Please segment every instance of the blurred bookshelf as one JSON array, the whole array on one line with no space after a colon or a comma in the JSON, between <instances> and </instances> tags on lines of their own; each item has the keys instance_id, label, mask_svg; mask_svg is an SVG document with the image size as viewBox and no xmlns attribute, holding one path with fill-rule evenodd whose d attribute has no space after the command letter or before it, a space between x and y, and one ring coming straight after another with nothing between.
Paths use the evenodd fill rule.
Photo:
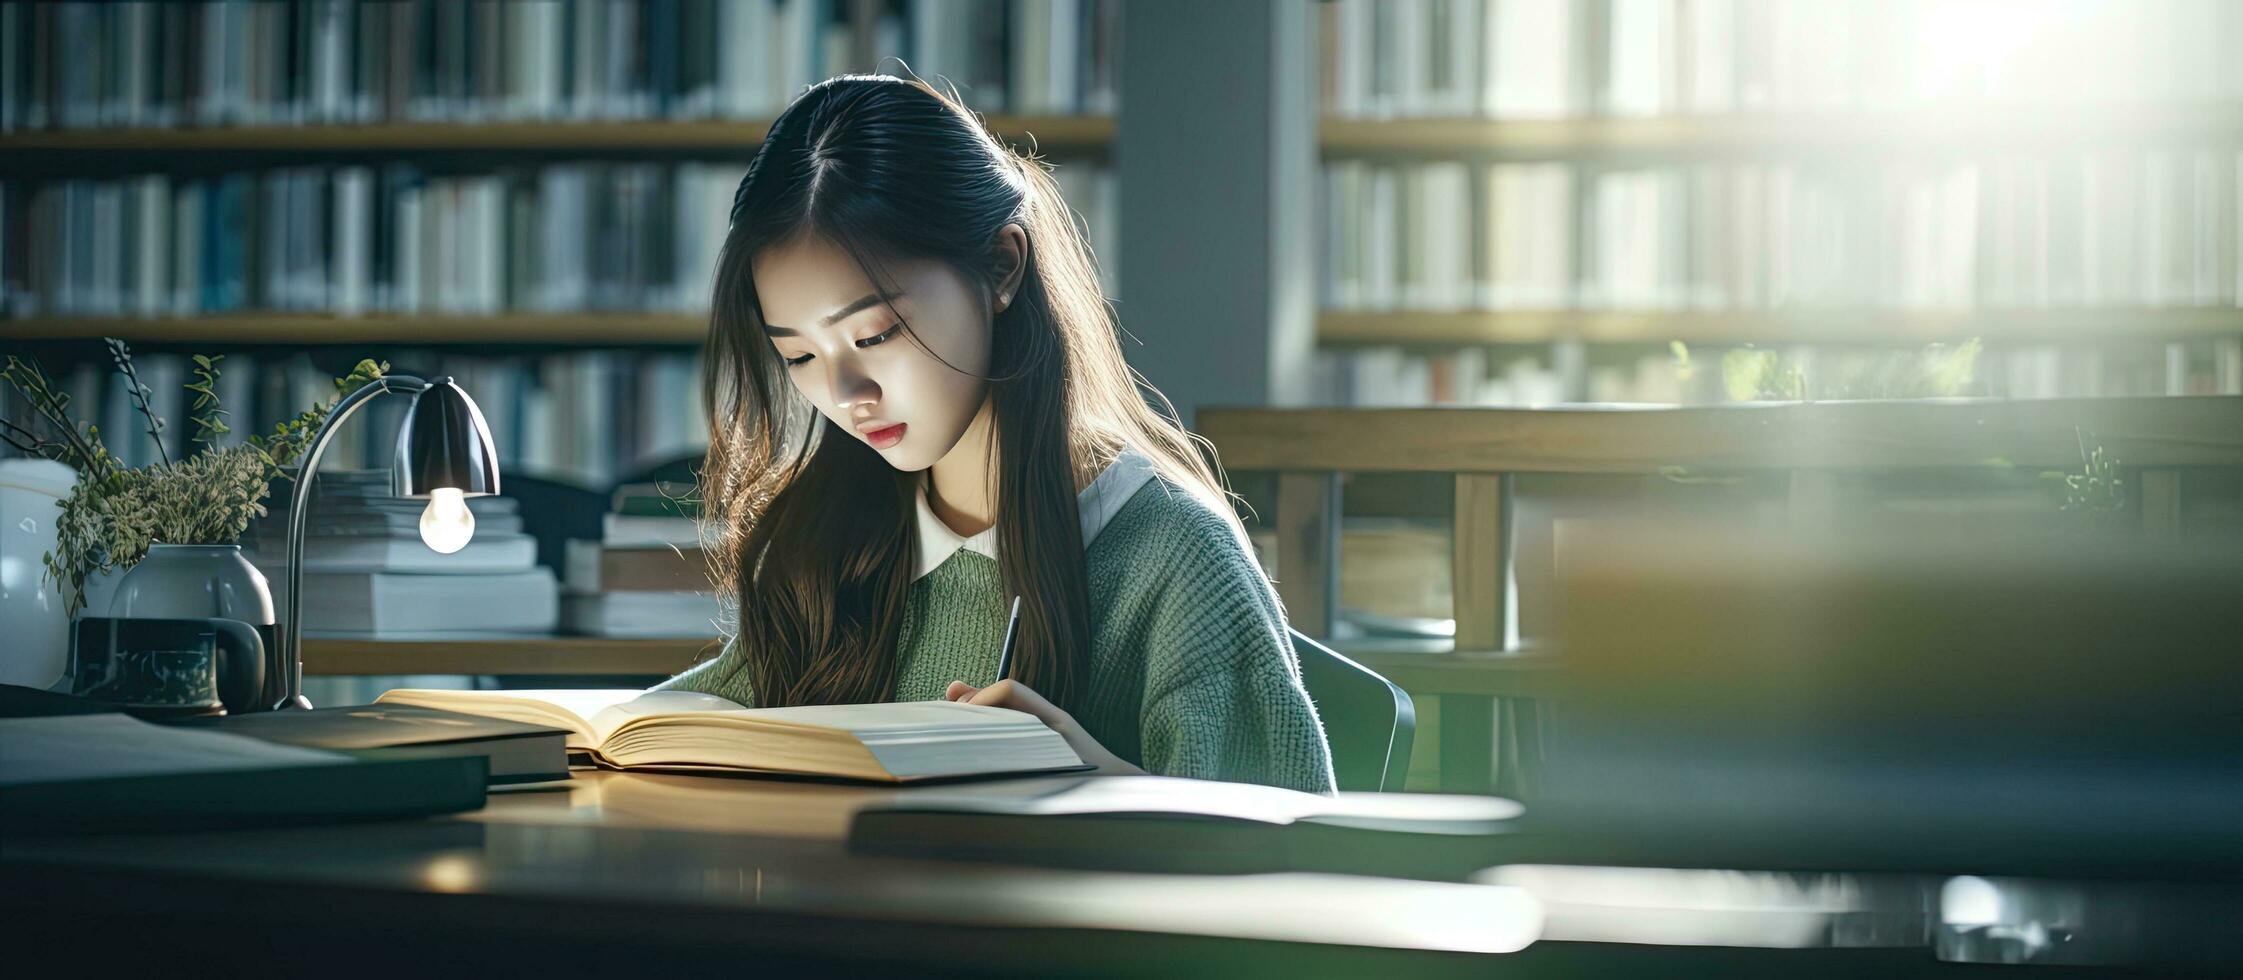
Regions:
<instances>
[{"instance_id":1,"label":"blurred bookshelf","mask_svg":"<svg viewBox=\"0 0 2243 980\"><path fill-rule=\"evenodd\" d=\"M1858 395L1862 389L1813 375L1937 377L1928 390L1879 389L1880 397L2243 394L2243 66L2223 53L2243 46L2243 6L2174 0L2033 5L1961 2L1772 4L1743 0L1334 0L1321 6L1319 401L1355 405L1472 404L1530 406L1596 401L1706 403L1739 397ZM1751 365L1774 359L1803 386L1722 385L1716 377L1735 352Z\"/></svg>"},{"instance_id":2,"label":"blurred bookshelf","mask_svg":"<svg viewBox=\"0 0 2243 980\"><path fill-rule=\"evenodd\" d=\"M0 131L398 123L503 123L529 121L764 119L776 114L794 94L826 77L907 63L919 76L953 86L976 112L1039 116L1112 114L1117 98L1118 5L1110 0L676 0L308 0L243 2L33 3L0 2L0 31L12 69L0 77Z\"/></svg>"},{"instance_id":3,"label":"blurred bookshelf","mask_svg":"<svg viewBox=\"0 0 2243 980\"><path fill-rule=\"evenodd\" d=\"M670 675L714 653L714 642L697 638L622 638L573 636L466 638L447 640L375 640L309 637L305 641L305 671L312 675L530 674L563 674Z\"/></svg>"},{"instance_id":4,"label":"blurred bookshelf","mask_svg":"<svg viewBox=\"0 0 2243 980\"><path fill-rule=\"evenodd\" d=\"M2243 102L2179 106L2145 106L2098 110L2054 105L1965 110L1780 112L1757 115L1684 115L1665 117L1507 118L1481 117L1368 119L1330 114L1320 126L1320 143L1327 156L1462 154L1489 159L1555 159L1643 154L1682 158L1745 154L1851 153L1866 150L1909 151L1924 155L2001 150L2079 150L2110 141L2243 141Z\"/></svg>"},{"instance_id":5,"label":"blurred bookshelf","mask_svg":"<svg viewBox=\"0 0 2243 980\"><path fill-rule=\"evenodd\" d=\"M1318 340L1333 347L1397 344L1430 346L1534 344L1568 341L1617 344L1664 345L1673 340L1703 343L1886 345L1901 343L1953 343L1976 336L1991 341L2038 341L2091 340L2108 336L2115 329L2137 330L2157 337L2181 339L2243 335L2243 309L2209 307L2129 310L2086 309L1961 311L1804 309L1769 311L1494 310L1476 311L1325 312L1318 318Z\"/></svg>"},{"instance_id":6,"label":"blurred bookshelf","mask_svg":"<svg viewBox=\"0 0 2243 980\"><path fill-rule=\"evenodd\" d=\"M768 131L769 120L690 120L336 124L178 129L136 128L31 132L0 135L0 152L49 154L93 151L124 154L349 152L393 154L444 151L512 152L521 151L645 152L709 150L753 151ZM986 115L983 120L1001 136L1023 148L1072 157L1103 157L1110 148L1114 127L1110 117Z\"/></svg>"},{"instance_id":7,"label":"blurred bookshelf","mask_svg":"<svg viewBox=\"0 0 2243 980\"><path fill-rule=\"evenodd\" d=\"M374 344L425 346L469 343L485 346L698 346L706 338L709 322L705 315L682 313L507 314L480 316L250 313L192 318L55 317L8 322L4 327L9 334L23 340L100 340L104 336L157 345Z\"/></svg>"}]
</instances>

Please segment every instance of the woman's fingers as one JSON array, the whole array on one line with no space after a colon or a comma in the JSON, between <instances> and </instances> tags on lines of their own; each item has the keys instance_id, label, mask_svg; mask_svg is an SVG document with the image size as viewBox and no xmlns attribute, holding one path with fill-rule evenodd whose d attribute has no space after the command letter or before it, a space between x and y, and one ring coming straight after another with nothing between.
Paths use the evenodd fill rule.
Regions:
<instances>
[{"instance_id":1,"label":"woman's fingers","mask_svg":"<svg viewBox=\"0 0 2243 980\"><path fill-rule=\"evenodd\" d=\"M945 692L945 699L953 701L1009 708L1033 714L1056 725L1063 714L1028 686L1009 679L1002 679L980 689L961 681L951 681Z\"/></svg>"},{"instance_id":2,"label":"woman's fingers","mask_svg":"<svg viewBox=\"0 0 2243 980\"><path fill-rule=\"evenodd\" d=\"M1143 773L1141 769L1113 754L1080 727L1070 715L1055 706L1027 685L1005 678L981 689L956 679L948 684L944 697L950 701L997 706L1025 712L1037 717L1060 734L1084 761L1092 763L1100 773Z\"/></svg>"},{"instance_id":3,"label":"woman's fingers","mask_svg":"<svg viewBox=\"0 0 2243 980\"><path fill-rule=\"evenodd\" d=\"M1024 686L1010 680L999 680L987 687L981 688L969 697L970 703L1007 707L1023 710L1029 710L1022 695L1028 691Z\"/></svg>"}]
</instances>

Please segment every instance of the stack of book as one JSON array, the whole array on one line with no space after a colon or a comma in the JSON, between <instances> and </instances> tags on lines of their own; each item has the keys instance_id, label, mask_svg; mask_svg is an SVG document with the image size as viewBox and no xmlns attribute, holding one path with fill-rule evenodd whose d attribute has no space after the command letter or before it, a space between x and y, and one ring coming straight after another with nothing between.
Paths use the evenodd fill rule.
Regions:
<instances>
[{"instance_id":1,"label":"stack of book","mask_svg":"<svg viewBox=\"0 0 2243 980\"><path fill-rule=\"evenodd\" d=\"M552 633L557 621L556 581L551 569L537 565L535 540L523 532L515 500L496 495L468 499L477 530L469 544L454 554L439 554L420 540L419 519L427 501L390 497L387 471L328 471L317 475L303 552L304 617L306 635L379 639L431 638L481 633ZM244 541L271 583L276 603L287 602L287 505L279 502Z\"/></svg>"},{"instance_id":2,"label":"stack of book","mask_svg":"<svg viewBox=\"0 0 2243 980\"><path fill-rule=\"evenodd\" d=\"M699 503L685 483L626 484L616 490L613 510L604 516L602 539L567 542L563 626L571 633L616 637L712 637L718 635L719 603L708 576L698 536Z\"/></svg>"}]
</instances>

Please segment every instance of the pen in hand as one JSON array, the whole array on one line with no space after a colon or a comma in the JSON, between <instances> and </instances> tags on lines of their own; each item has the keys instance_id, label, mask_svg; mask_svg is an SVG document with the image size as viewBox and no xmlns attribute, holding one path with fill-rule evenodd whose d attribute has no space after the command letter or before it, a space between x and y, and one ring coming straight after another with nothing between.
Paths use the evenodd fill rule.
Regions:
<instances>
[{"instance_id":1,"label":"pen in hand","mask_svg":"<svg viewBox=\"0 0 2243 980\"><path fill-rule=\"evenodd\" d=\"M1021 597L1016 595L1012 602L1007 624L1005 629L996 672L996 680L1000 681L1008 679L1010 674L1010 663L1015 643L1021 603Z\"/></svg>"}]
</instances>

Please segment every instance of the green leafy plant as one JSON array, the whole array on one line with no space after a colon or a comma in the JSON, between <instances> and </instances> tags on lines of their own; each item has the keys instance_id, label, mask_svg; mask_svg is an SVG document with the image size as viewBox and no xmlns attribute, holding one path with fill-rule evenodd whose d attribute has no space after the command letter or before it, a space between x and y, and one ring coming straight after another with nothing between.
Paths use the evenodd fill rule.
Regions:
<instances>
[{"instance_id":1,"label":"green leafy plant","mask_svg":"<svg viewBox=\"0 0 2243 980\"><path fill-rule=\"evenodd\" d=\"M149 405L150 390L140 382L125 343L112 338L105 343L149 434L159 445L159 461L137 468L125 468L107 449L96 426L71 419L69 393L57 389L37 363L10 355L0 375L29 403L36 418L25 424L0 419L0 438L20 452L62 462L77 470L77 479L61 506L56 548L44 556L44 569L74 614L83 604L86 580L105 571L127 569L140 562L152 544L225 544L237 541L251 521L266 514L265 503L275 479L294 480L297 460L341 397L384 375L389 365L364 359L336 383L334 395L276 426L273 432L233 446L216 446L216 438L231 431L215 390L221 357L195 356L195 379L183 387L197 396L188 411L202 449L174 462L160 447L165 424Z\"/></svg>"},{"instance_id":2,"label":"green leafy plant","mask_svg":"<svg viewBox=\"0 0 2243 980\"><path fill-rule=\"evenodd\" d=\"M197 396L189 409L191 422L196 428L195 440L206 446L215 445L218 437L232 431L222 420L231 413L219 409L219 400L214 389L220 372L217 364L224 356L210 357L203 355L192 355L195 366L195 380L183 387Z\"/></svg>"},{"instance_id":3,"label":"green leafy plant","mask_svg":"<svg viewBox=\"0 0 2243 980\"><path fill-rule=\"evenodd\" d=\"M156 446L160 462L167 465L170 461L161 436L166 424L153 410L149 401L150 389L140 382L128 348L122 340L115 338L103 339L119 374L125 381L129 395L148 426L147 433Z\"/></svg>"},{"instance_id":4,"label":"green leafy plant","mask_svg":"<svg viewBox=\"0 0 2243 980\"><path fill-rule=\"evenodd\" d=\"M1773 400L1794 401L1804 399L1804 378L1797 366L1785 364L1777 351L1748 348L1731 349L1722 357L1721 370L1724 389L1731 401Z\"/></svg>"}]
</instances>

